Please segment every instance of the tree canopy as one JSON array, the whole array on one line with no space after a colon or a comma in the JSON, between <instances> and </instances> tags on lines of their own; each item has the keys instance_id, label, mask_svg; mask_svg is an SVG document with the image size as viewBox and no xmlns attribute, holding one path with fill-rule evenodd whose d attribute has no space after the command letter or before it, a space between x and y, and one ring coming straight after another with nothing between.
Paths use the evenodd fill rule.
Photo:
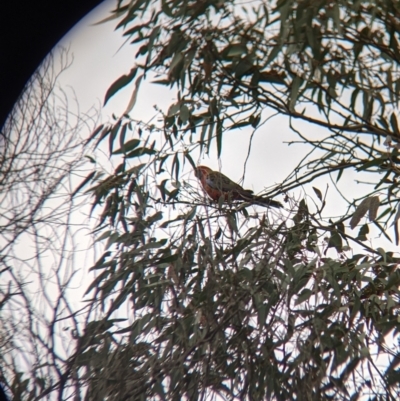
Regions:
<instances>
[{"instance_id":1,"label":"tree canopy","mask_svg":"<svg viewBox=\"0 0 400 401\"><path fill-rule=\"evenodd\" d=\"M125 361L124 386L109 387L110 393L129 399L148 397L164 399L206 399L212 395L228 399L356 399L365 395L372 399L395 399L399 396L398 311L399 257L368 242L369 226L377 227L384 237L398 244L398 199L397 195L399 70L399 10L396 1L275 1L142 1L120 2L112 14L127 40L138 49L131 71L111 84L105 102L136 78L132 98L124 116L95 132L92 138L109 139L110 153L124 155L114 174L94 187L95 205L103 204L101 226L108 250L94 267L100 273L91 286L97 298L109 301L105 316L110 316L126 302L133 322L118 331L123 345L113 349L114 366L103 370L103 381ZM227 132L248 126L255 129L262 123L265 110L287 116L289 125L310 150L288 177L267 192L271 195L285 194L288 213L278 215L257 209L249 213L244 205L211 205L204 199L195 184L181 176L182 167L216 146L218 156L228 143ZM333 219L322 213L328 200L317 187L313 190L319 205L311 208L306 198L295 202L295 191L323 176L338 185L344 172L352 170L366 177L371 188L349 203L349 207ZM175 90L176 100L163 116L163 124L147 126L128 117L134 107L143 78ZM322 127L320 136L311 138L295 126L301 120ZM96 383L89 388L97 394L108 389ZM355 237L348 228L361 227ZM119 150L112 151L119 140Z\"/></svg>"},{"instance_id":2,"label":"tree canopy","mask_svg":"<svg viewBox=\"0 0 400 401\"><path fill-rule=\"evenodd\" d=\"M400 395L399 300L399 256L386 248L390 242L398 245L398 221L400 217L397 178L399 155L398 105L400 89L400 8L396 1L317 1L135 0L118 3L110 18L137 51L130 71L112 83L105 95L105 104L128 84L132 87L132 97L123 115L96 128L87 143L106 147L117 167L110 173L95 168L74 192L76 197L82 189L93 195L92 213L99 216L95 232L105 251L91 269L95 276L86 293L92 311L87 324L77 328L74 337L76 347L65 366L62 392L88 399L142 400L146 399L315 400L398 399ZM287 123L308 150L289 175L278 184L264 191L263 195L284 197L284 211L273 211L244 202L212 202L206 198L192 175L198 158L214 150L218 158L229 143L228 132L248 127L254 131L275 113L287 116ZM169 87L176 99L166 112L157 109L158 120L147 122L130 117L144 81ZM312 184L321 177L338 187L349 171L367 183L365 192L344 197L349 206L332 217L325 212L330 197ZM311 136L296 124L302 121L321 128L318 136ZM378 245L369 236L373 228L387 241Z\"/></svg>"}]
</instances>

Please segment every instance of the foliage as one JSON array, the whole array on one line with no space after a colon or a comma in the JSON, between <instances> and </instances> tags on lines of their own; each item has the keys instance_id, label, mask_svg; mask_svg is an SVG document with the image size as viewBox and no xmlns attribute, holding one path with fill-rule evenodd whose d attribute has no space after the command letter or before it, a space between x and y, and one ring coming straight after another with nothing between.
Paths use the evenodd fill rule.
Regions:
<instances>
[{"instance_id":1,"label":"foliage","mask_svg":"<svg viewBox=\"0 0 400 401\"><path fill-rule=\"evenodd\" d=\"M76 363L90 372L89 393L93 399L100 399L105 394L113 399L179 399L183 397L198 399L217 394L224 399L271 399L289 399L307 397L323 399L339 394L346 399L352 394L378 388L395 397L384 375L371 387L372 379L379 370L368 353L378 346L395 362L386 371L395 372L397 350L387 348L384 338L397 324L395 296L399 277L396 270L398 260L390 254L374 255L357 254L348 259L343 253L336 260L323 255L330 243L319 249L318 238L329 230L314 221L303 202L300 212L294 215L290 229L282 221L274 222L264 214L256 213L243 219L236 208L203 206L200 199L194 199L186 211L167 221L163 220L162 209L155 211L156 204L142 201L151 198L142 165L127 177L127 182L135 182L134 189L126 189L125 182L119 181L108 187L108 199L120 199L119 208L106 200L102 215L108 218L107 230L99 238L107 241L106 251L93 268L99 274L89 289L104 309L104 318L93 326L93 341L85 354ZM127 303L129 321L109 331L110 318ZM366 377L360 369L363 361L370 363L370 373ZM377 283L370 278L371 270L380 274ZM370 294L365 293L364 282L371 282ZM331 229L333 234L341 240L340 230Z\"/></svg>"},{"instance_id":2,"label":"foliage","mask_svg":"<svg viewBox=\"0 0 400 401\"><path fill-rule=\"evenodd\" d=\"M276 193L284 193L328 173L337 173L337 181L341 178L343 171L349 169L371 173L372 193L385 193L386 197L381 204L385 206L385 223L395 216L397 204L398 138L397 106L400 92L398 3L391 1L368 2L358 1L305 1L253 2L248 5L236 6L234 1L135 1L117 7L113 16L119 18L117 28L124 28L124 34L132 44L139 46L134 72L156 72L159 78L154 82L176 88L179 92L179 99L171 108L165 122L166 127L182 134L202 130L201 143L208 147L215 138L220 153L224 131L246 126L256 127L260 123L262 110L269 109L290 117L290 124L294 125L296 120L303 120L326 128L318 139L313 139L296 130L303 141L311 145L315 156L302 161L292 174L276 189ZM120 87L129 81L119 79L115 82Z\"/></svg>"},{"instance_id":3,"label":"foliage","mask_svg":"<svg viewBox=\"0 0 400 401\"><path fill-rule=\"evenodd\" d=\"M105 243L105 252L92 269L98 274L87 291L103 310L103 318L93 323L93 341L78 364L86 373L89 399L135 399L278 399L398 399L400 393L398 326L399 281L398 257L391 252L367 244L369 225L374 225L389 239L388 227L392 222L398 242L398 138L397 107L400 89L398 4L391 1L258 1L247 4L232 1L135 0L119 3L109 20L116 18L125 35L138 49L131 71L113 83L107 93L105 102L137 76L132 98L124 116L94 132L89 141L108 139L109 150L120 162L114 173L100 179L87 176L94 196L93 209L100 206L99 239ZM186 176L196 157L215 148L220 156L226 132L247 126L257 129L266 110L288 116L289 126L311 150L282 183L269 191L268 195L285 194L287 211L280 215L244 204L210 204ZM347 212L331 220L322 213L328 200L317 187L313 190L319 201L311 209L305 200L295 201L298 188L336 172L335 185L348 169L367 176L372 189L350 204ZM166 85L177 92L177 100L163 116L163 126L147 125L128 116L135 104L141 81L156 74L153 84ZM322 127L319 138L307 137L296 125L300 120ZM357 237L348 233L347 223L353 228L361 224ZM360 223L368 211L370 223ZM125 316L128 322L115 321L116 316Z\"/></svg>"},{"instance_id":4,"label":"foliage","mask_svg":"<svg viewBox=\"0 0 400 401\"><path fill-rule=\"evenodd\" d=\"M398 399L400 395L398 313L400 276L398 255L368 242L370 227L376 227L389 240L391 223L398 242L398 137L397 108L400 88L398 3L391 1L257 1L246 3L230 0L133 0L119 3L108 20L118 19L118 27L138 50L135 65L111 85L104 98L107 104L122 88L134 82L132 97L124 115L95 129L86 143L106 147L117 167L109 175L95 166L76 188L74 195L83 190L92 195L91 214L97 215L96 240L104 245L103 253L91 269L94 275L85 295L90 311L83 327L77 324L68 358L54 387L63 397L66 382L77 399L143 400L148 399L313 400ZM191 176L196 158L215 149L218 157L228 140L226 132L245 127L260 128L266 112L288 116L288 124L310 151L281 183L265 192L267 196L285 195L285 211L278 212L242 203L210 203ZM161 123L147 124L129 117L144 81L149 78L176 91L176 100L162 116ZM338 185L348 170L367 179L371 189L349 203L348 210L332 218L324 213L329 197L312 184L322 176ZM306 136L299 121L321 127L320 137ZM357 235L352 235L349 228L360 227Z\"/></svg>"}]
</instances>

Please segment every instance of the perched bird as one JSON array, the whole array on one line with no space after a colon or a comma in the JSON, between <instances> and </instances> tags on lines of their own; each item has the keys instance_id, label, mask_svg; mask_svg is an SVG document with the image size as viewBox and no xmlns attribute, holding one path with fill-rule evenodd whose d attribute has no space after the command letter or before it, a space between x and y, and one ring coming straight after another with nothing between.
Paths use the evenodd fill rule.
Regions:
<instances>
[{"instance_id":1,"label":"perched bird","mask_svg":"<svg viewBox=\"0 0 400 401\"><path fill-rule=\"evenodd\" d=\"M282 204L269 198L255 195L253 191L244 189L243 187L236 183L220 172L211 170L211 169L205 166L198 166L195 171L196 176L200 181L203 188L210 198L217 201L222 197L224 197L224 201L228 202L234 200L240 200L261 205L263 206L281 208Z\"/></svg>"}]
</instances>

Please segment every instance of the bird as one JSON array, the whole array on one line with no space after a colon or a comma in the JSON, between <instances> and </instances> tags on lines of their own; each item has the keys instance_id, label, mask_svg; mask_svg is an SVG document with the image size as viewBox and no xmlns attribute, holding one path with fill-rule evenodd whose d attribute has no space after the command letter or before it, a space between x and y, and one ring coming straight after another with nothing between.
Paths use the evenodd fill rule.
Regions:
<instances>
[{"instance_id":1,"label":"bird","mask_svg":"<svg viewBox=\"0 0 400 401\"><path fill-rule=\"evenodd\" d=\"M233 200L239 200L248 202L268 207L283 208L282 204L279 202L266 197L255 195L252 190L245 189L240 185L236 183L226 176L218 171L214 171L208 167L199 165L195 170L195 175L199 180L204 190L212 200L217 201L222 197L226 203Z\"/></svg>"}]
</instances>

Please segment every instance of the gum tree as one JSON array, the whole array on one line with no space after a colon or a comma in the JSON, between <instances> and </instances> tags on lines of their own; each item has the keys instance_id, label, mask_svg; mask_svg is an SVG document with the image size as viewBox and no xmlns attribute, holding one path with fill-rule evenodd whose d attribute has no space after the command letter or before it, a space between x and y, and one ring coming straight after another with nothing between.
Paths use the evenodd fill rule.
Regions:
<instances>
[{"instance_id":1,"label":"gum tree","mask_svg":"<svg viewBox=\"0 0 400 401\"><path fill-rule=\"evenodd\" d=\"M88 297L98 305L99 315L87 326L72 360L75 373L80 375L88 399L246 399L309 400L332 399L399 399L400 391L398 332L399 272L397 255L367 242L370 227L376 227L384 237L398 243L398 112L400 84L399 9L395 1L256 1L247 3L234 1L136 0L118 3L110 17L137 51L132 69L112 84L105 96L106 102L126 85L132 85L132 99L124 115L109 124L97 127L88 143L105 144L116 163L115 171L105 176L94 170L82 183L93 195L93 210L100 211L97 234L107 249L92 268L97 276L88 289ZM229 142L227 132L244 127L258 128L266 111L286 116L288 124L310 151L284 180L266 193L271 196L285 194L285 212L276 213L241 203L210 203L185 173L194 168L197 155L216 149L217 156ZM338 185L343 176L350 171L367 177L370 186L338 216L329 218L323 211L330 198L311 185L322 176ZM145 79L169 87L177 99L157 124L134 120L129 115ZM296 126L300 120L322 128L319 138L310 137ZM300 189L311 192L299 200ZM359 227L358 234L352 235L349 228ZM307 201L313 193L315 205Z\"/></svg>"}]
</instances>

